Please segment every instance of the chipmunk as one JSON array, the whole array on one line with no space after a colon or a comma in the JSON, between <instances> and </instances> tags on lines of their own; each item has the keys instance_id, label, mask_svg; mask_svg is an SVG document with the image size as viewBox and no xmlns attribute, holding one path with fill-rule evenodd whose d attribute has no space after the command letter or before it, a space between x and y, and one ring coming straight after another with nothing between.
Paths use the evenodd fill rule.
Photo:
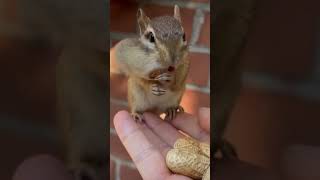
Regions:
<instances>
[{"instance_id":1,"label":"chipmunk","mask_svg":"<svg viewBox=\"0 0 320 180\"><path fill-rule=\"evenodd\" d=\"M173 16L162 16L151 19L146 15L142 9L138 9L137 16L137 20L140 38L130 38L120 41L115 47L115 51L116 61L120 68L128 77L128 102L131 113L135 121L143 122L143 113L147 111L159 114L165 113L165 120L173 120L178 112L182 112L185 110L179 105L183 94L185 90L185 83L189 68L189 61L187 57L188 53L188 46L181 19L179 7L175 4Z\"/></svg>"}]
</instances>

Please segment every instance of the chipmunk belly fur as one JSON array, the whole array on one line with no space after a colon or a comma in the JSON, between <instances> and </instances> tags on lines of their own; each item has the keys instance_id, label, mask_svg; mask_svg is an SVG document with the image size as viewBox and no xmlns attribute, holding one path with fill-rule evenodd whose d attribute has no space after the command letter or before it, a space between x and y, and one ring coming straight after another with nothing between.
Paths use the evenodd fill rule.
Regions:
<instances>
[{"instance_id":1,"label":"chipmunk belly fur","mask_svg":"<svg viewBox=\"0 0 320 180\"><path fill-rule=\"evenodd\" d=\"M176 107L179 105L181 97L184 91L184 89L182 89L178 91L173 91L169 89L165 94L161 96L157 96L151 93L150 86L144 86L139 83L136 82L138 81L142 81L144 80L139 80L135 77L129 77L128 82L128 87L129 85L130 89L128 92L128 98L129 104L131 111L135 111L140 112L150 111L159 114L166 112L167 109L171 107Z\"/></svg>"}]
</instances>

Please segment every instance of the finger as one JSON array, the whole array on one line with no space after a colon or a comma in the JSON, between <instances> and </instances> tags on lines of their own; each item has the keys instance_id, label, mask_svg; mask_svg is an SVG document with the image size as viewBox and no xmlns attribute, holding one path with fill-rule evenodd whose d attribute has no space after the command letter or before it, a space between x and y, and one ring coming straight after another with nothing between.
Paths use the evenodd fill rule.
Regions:
<instances>
[{"instance_id":1,"label":"finger","mask_svg":"<svg viewBox=\"0 0 320 180\"><path fill-rule=\"evenodd\" d=\"M186 176L175 174L172 175L165 180L192 180L192 179Z\"/></svg>"},{"instance_id":2,"label":"finger","mask_svg":"<svg viewBox=\"0 0 320 180\"><path fill-rule=\"evenodd\" d=\"M210 108L202 107L201 109L200 107L198 114L199 120L199 124L201 128L205 130L209 133L210 133Z\"/></svg>"},{"instance_id":3,"label":"finger","mask_svg":"<svg viewBox=\"0 0 320 180\"><path fill-rule=\"evenodd\" d=\"M150 142L154 145L153 146L159 150L164 158L164 160L166 156L168 151L173 148L170 145L165 142L157 135L145 124L144 123L141 127L143 132L149 141Z\"/></svg>"},{"instance_id":4,"label":"finger","mask_svg":"<svg viewBox=\"0 0 320 180\"><path fill-rule=\"evenodd\" d=\"M191 115L187 113L179 113L177 117L172 121L172 125L178 129L179 129L188 134L194 138L200 141L209 143L210 141L210 136L208 132L201 128L198 121L196 117Z\"/></svg>"},{"instance_id":5,"label":"finger","mask_svg":"<svg viewBox=\"0 0 320 180\"><path fill-rule=\"evenodd\" d=\"M150 113L144 113L144 116L146 120L146 123L151 130L156 134L165 142L171 146L173 146L175 142L178 138L183 138L184 136L175 128L172 125L156 116Z\"/></svg>"},{"instance_id":6,"label":"finger","mask_svg":"<svg viewBox=\"0 0 320 180\"><path fill-rule=\"evenodd\" d=\"M121 141L131 157L141 175L145 179L152 179L155 177L159 177L159 179L164 179L171 174L167 168L164 159L162 155L153 145L148 139L142 131L141 127L138 126L131 117L129 113L125 111L120 111L115 115L114 119L114 123L116 131Z\"/></svg>"}]
</instances>

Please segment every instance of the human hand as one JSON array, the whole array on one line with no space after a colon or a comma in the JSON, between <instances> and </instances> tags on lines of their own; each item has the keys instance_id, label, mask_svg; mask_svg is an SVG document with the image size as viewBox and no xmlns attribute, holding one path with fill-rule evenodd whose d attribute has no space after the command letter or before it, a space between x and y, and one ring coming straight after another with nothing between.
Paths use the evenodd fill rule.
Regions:
<instances>
[{"instance_id":1,"label":"human hand","mask_svg":"<svg viewBox=\"0 0 320 180\"><path fill-rule=\"evenodd\" d=\"M210 108L201 108L197 117L191 115L186 113L180 114L170 123L162 120L158 117L150 113L144 113L145 121L143 124L135 122L127 111L121 111L116 114L114 118L114 122L115 128L120 139L124 145L136 166L143 179L179 180L190 180L191 178L182 175L174 174L167 168L165 160L166 155L169 150L172 149L175 142L178 138L182 138L185 136L178 131L180 130L184 132L196 139L202 142L210 143Z\"/></svg>"}]
</instances>

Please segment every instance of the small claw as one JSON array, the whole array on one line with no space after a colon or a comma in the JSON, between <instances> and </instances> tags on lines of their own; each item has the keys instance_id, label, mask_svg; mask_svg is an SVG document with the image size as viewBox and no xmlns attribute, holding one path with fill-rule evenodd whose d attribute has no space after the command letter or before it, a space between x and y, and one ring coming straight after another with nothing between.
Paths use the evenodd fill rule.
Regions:
<instances>
[{"instance_id":1,"label":"small claw","mask_svg":"<svg viewBox=\"0 0 320 180\"><path fill-rule=\"evenodd\" d=\"M172 110L172 115L171 120L175 119L177 113L175 109Z\"/></svg>"},{"instance_id":2,"label":"small claw","mask_svg":"<svg viewBox=\"0 0 320 180\"><path fill-rule=\"evenodd\" d=\"M179 113L183 113L184 112L184 108L183 107L179 105L177 108L177 110Z\"/></svg>"},{"instance_id":3,"label":"small claw","mask_svg":"<svg viewBox=\"0 0 320 180\"><path fill-rule=\"evenodd\" d=\"M161 87L157 84L153 84L151 90L152 90L152 94L157 95L155 96L160 96L165 94L166 91L167 90Z\"/></svg>"},{"instance_id":4,"label":"small claw","mask_svg":"<svg viewBox=\"0 0 320 180\"><path fill-rule=\"evenodd\" d=\"M178 107L170 108L168 109L166 113L165 120L170 121L174 119L177 115L177 113L181 113L185 111L184 110L183 107L179 105Z\"/></svg>"},{"instance_id":5,"label":"small claw","mask_svg":"<svg viewBox=\"0 0 320 180\"><path fill-rule=\"evenodd\" d=\"M173 108L169 108L166 113L165 119L166 121L170 121L174 119L174 117L175 109Z\"/></svg>"},{"instance_id":6,"label":"small claw","mask_svg":"<svg viewBox=\"0 0 320 180\"><path fill-rule=\"evenodd\" d=\"M172 80L172 75L168 73L163 73L161 74L156 77L155 76L155 80L162 81L167 81L167 82Z\"/></svg>"},{"instance_id":7,"label":"small claw","mask_svg":"<svg viewBox=\"0 0 320 180\"><path fill-rule=\"evenodd\" d=\"M131 114L133 119L134 119L136 123L139 122L139 123L143 123L144 121L143 115L139 113L133 113Z\"/></svg>"}]
</instances>

